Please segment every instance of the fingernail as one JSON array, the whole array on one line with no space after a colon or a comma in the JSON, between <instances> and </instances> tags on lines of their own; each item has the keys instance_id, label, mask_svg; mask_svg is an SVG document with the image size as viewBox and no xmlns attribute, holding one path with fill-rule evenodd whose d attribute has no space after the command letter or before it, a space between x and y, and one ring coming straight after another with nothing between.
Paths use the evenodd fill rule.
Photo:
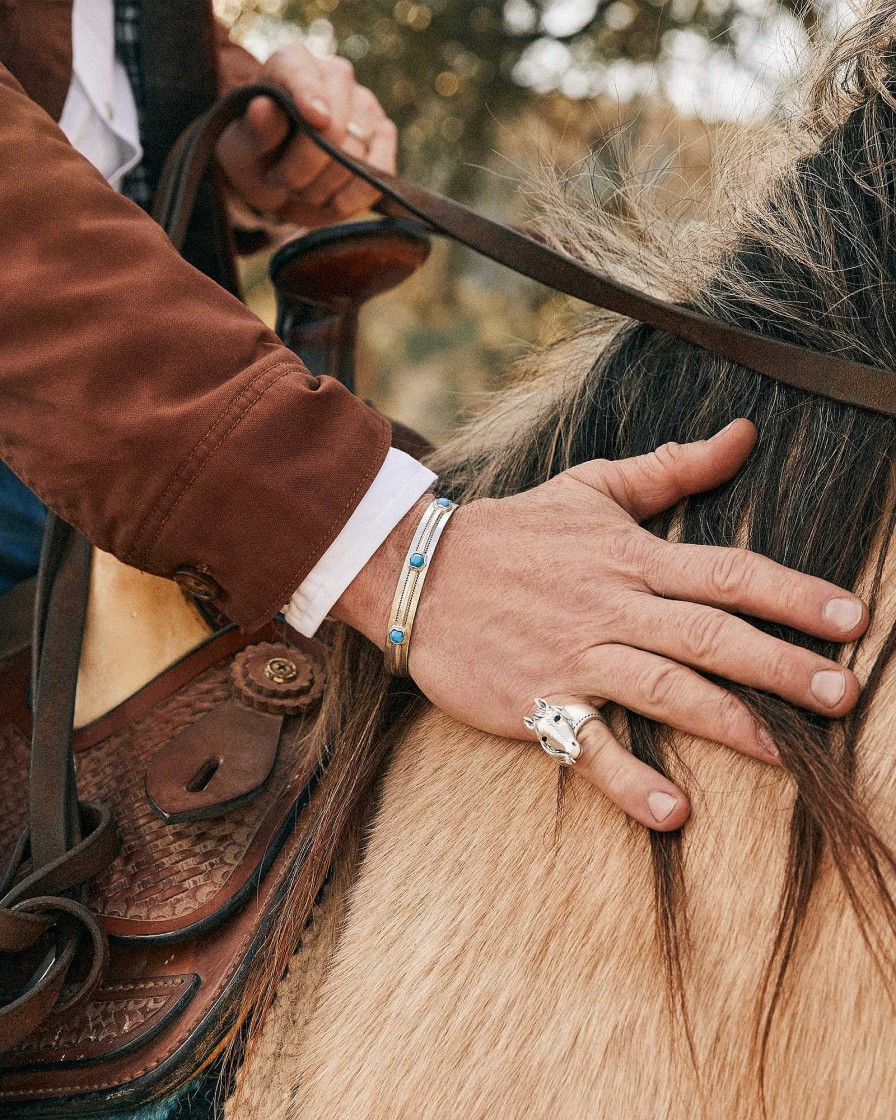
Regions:
<instances>
[{"instance_id":1,"label":"fingernail","mask_svg":"<svg viewBox=\"0 0 896 1120\"><path fill-rule=\"evenodd\" d=\"M846 685L846 677L842 671L832 670L821 670L814 674L811 681L811 691L814 697L822 704L828 707L834 707L839 703L845 693Z\"/></svg>"},{"instance_id":2,"label":"fingernail","mask_svg":"<svg viewBox=\"0 0 896 1120\"><path fill-rule=\"evenodd\" d=\"M657 823L661 823L667 818L678 803L678 799L665 792L656 791L650 794L647 799L647 803L651 814Z\"/></svg>"},{"instance_id":3,"label":"fingernail","mask_svg":"<svg viewBox=\"0 0 896 1120\"><path fill-rule=\"evenodd\" d=\"M780 758L780 752L768 730L764 727L760 726L758 729L758 739L765 750L768 754L776 759Z\"/></svg>"},{"instance_id":4,"label":"fingernail","mask_svg":"<svg viewBox=\"0 0 896 1120\"><path fill-rule=\"evenodd\" d=\"M313 108L319 113L326 116L330 116L330 108L326 101L321 98L313 98L310 103Z\"/></svg>"},{"instance_id":5,"label":"fingernail","mask_svg":"<svg viewBox=\"0 0 896 1120\"><path fill-rule=\"evenodd\" d=\"M863 616L863 606L854 599L840 598L833 598L826 603L823 611L825 619L839 629L845 632L853 630L859 623Z\"/></svg>"},{"instance_id":6,"label":"fingernail","mask_svg":"<svg viewBox=\"0 0 896 1120\"><path fill-rule=\"evenodd\" d=\"M715 434L712 439L718 438L724 434L733 426L736 421L731 421L724 427Z\"/></svg>"}]
</instances>

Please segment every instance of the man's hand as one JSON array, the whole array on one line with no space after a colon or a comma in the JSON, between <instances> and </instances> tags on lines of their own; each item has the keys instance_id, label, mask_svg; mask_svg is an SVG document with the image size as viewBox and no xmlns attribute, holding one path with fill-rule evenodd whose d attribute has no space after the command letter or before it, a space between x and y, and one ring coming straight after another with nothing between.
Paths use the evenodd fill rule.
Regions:
<instances>
[{"instance_id":1,"label":"man's hand","mask_svg":"<svg viewBox=\"0 0 896 1120\"><path fill-rule=\"evenodd\" d=\"M681 446L670 444L649 455L617 462L595 461L571 469L529 492L503 499L474 501L456 510L435 553L418 610L410 650L410 674L435 705L464 722L503 736L526 738L522 723L537 696L555 704L575 699L601 704L608 700L699 737L710 739L772 764L777 757L747 708L734 696L702 675L702 671L768 691L825 716L840 717L855 705L861 687L851 671L809 651L769 636L728 611L781 622L835 642L854 641L867 627L867 609L854 595L747 551L667 542L638 525L685 497L717 486L735 474L756 442L755 427L741 419L710 440ZM583 751L574 768L633 818L663 832L682 826L691 811L683 791L625 751L602 721L586 723L579 735ZM394 586L426 497L386 542L340 599L334 612L383 647Z\"/></svg>"},{"instance_id":2,"label":"man's hand","mask_svg":"<svg viewBox=\"0 0 896 1120\"><path fill-rule=\"evenodd\" d=\"M218 144L218 160L235 194L253 210L274 216L277 220L312 227L338 222L372 206L378 194L332 160L305 137L299 135L277 159L278 151L289 130L285 116L269 98L256 98L243 118L229 127ZM258 79L281 86L291 95L301 115L327 138L351 155L364 159L380 170L395 172L398 133L372 92L357 83L351 63L341 58L318 59L299 43L276 50L262 69Z\"/></svg>"}]
</instances>

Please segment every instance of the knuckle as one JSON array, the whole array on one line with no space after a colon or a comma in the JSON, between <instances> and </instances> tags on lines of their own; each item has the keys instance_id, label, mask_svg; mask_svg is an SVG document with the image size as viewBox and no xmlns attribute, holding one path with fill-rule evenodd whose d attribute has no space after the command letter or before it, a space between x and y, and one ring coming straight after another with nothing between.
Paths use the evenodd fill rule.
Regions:
<instances>
[{"instance_id":1,"label":"knuckle","mask_svg":"<svg viewBox=\"0 0 896 1120\"><path fill-rule=\"evenodd\" d=\"M702 663L712 658L721 648L727 626L727 620L723 614L710 610L699 610L694 612L684 630L682 638L686 652L693 660Z\"/></svg>"},{"instance_id":2,"label":"knuckle","mask_svg":"<svg viewBox=\"0 0 896 1120\"><path fill-rule=\"evenodd\" d=\"M364 205L363 200L355 193L344 191L334 197L331 202L331 206L340 217L347 217L358 211Z\"/></svg>"},{"instance_id":3,"label":"knuckle","mask_svg":"<svg viewBox=\"0 0 896 1120\"><path fill-rule=\"evenodd\" d=\"M603 461L601 465L601 477L607 487L609 494L619 503L628 507L635 501L643 489L645 474L643 466L635 472L622 469L618 463L613 461Z\"/></svg>"},{"instance_id":4,"label":"knuckle","mask_svg":"<svg viewBox=\"0 0 896 1120\"><path fill-rule=\"evenodd\" d=\"M674 701L680 689L680 670L670 662L666 662L658 666L652 667L642 675L638 685L639 691L646 705L653 709L661 709L668 708Z\"/></svg>"},{"instance_id":5,"label":"knuckle","mask_svg":"<svg viewBox=\"0 0 896 1120\"><path fill-rule=\"evenodd\" d=\"M595 735L590 726L583 729L580 740L585 748L588 763L594 770L603 770L605 762L608 756L609 741L605 735Z\"/></svg>"},{"instance_id":6,"label":"knuckle","mask_svg":"<svg viewBox=\"0 0 896 1120\"><path fill-rule=\"evenodd\" d=\"M765 676L770 687L776 690L783 689L798 678L801 656L794 648L777 644L770 648L765 656Z\"/></svg>"},{"instance_id":7,"label":"knuckle","mask_svg":"<svg viewBox=\"0 0 896 1120\"><path fill-rule=\"evenodd\" d=\"M745 549L730 548L723 551L711 564L709 578L711 588L722 598L730 598L744 593L749 585L752 567L750 554Z\"/></svg>"},{"instance_id":8,"label":"knuckle","mask_svg":"<svg viewBox=\"0 0 896 1120\"><path fill-rule=\"evenodd\" d=\"M620 803L628 792L627 767L625 759L616 757L614 752L605 751L604 763L599 773L600 785L605 794L616 804Z\"/></svg>"},{"instance_id":9,"label":"knuckle","mask_svg":"<svg viewBox=\"0 0 896 1120\"><path fill-rule=\"evenodd\" d=\"M283 194L294 193L304 193L313 180L314 176L307 169L291 172L288 176L288 190Z\"/></svg>"},{"instance_id":10,"label":"knuckle","mask_svg":"<svg viewBox=\"0 0 896 1120\"><path fill-rule=\"evenodd\" d=\"M275 61L292 60L305 57L308 52L304 45L298 42L284 44L277 48L270 56L268 60L268 65Z\"/></svg>"},{"instance_id":11,"label":"knuckle","mask_svg":"<svg viewBox=\"0 0 896 1120\"><path fill-rule=\"evenodd\" d=\"M718 718L721 735L733 741L741 741L750 737L752 720L747 710L740 700L731 693L726 691L719 703Z\"/></svg>"},{"instance_id":12,"label":"knuckle","mask_svg":"<svg viewBox=\"0 0 896 1120\"><path fill-rule=\"evenodd\" d=\"M353 79L355 74L355 68L351 61L341 56L336 56L332 61L333 70L342 77L348 79Z\"/></svg>"},{"instance_id":13,"label":"knuckle","mask_svg":"<svg viewBox=\"0 0 896 1120\"><path fill-rule=\"evenodd\" d=\"M373 92L368 88L363 86L359 86L355 93L355 105L375 115L382 112L379 101Z\"/></svg>"},{"instance_id":14,"label":"knuckle","mask_svg":"<svg viewBox=\"0 0 896 1120\"><path fill-rule=\"evenodd\" d=\"M598 475L610 471L616 467L616 462L605 458L596 458L569 468L564 473L574 477L585 475ZM589 482L594 480L589 478Z\"/></svg>"},{"instance_id":15,"label":"knuckle","mask_svg":"<svg viewBox=\"0 0 896 1120\"><path fill-rule=\"evenodd\" d=\"M284 58L286 48L282 46L273 51L261 67L261 75L263 79L268 79L278 74Z\"/></svg>"},{"instance_id":16,"label":"knuckle","mask_svg":"<svg viewBox=\"0 0 896 1120\"><path fill-rule=\"evenodd\" d=\"M612 738L604 734L599 735L589 733L587 737L583 736L581 740L585 749L585 761L592 777L605 792L609 793L611 788L618 788L626 758L621 756L619 748Z\"/></svg>"},{"instance_id":17,"label":"knuckle","mask_svg":"<svg viewBox=\"0 0 896 1120\"><path fill-rule=\"evenodd\" d=\"M767 580L761 583L757 580L756 591L764 594L767 587L773 587L777 606L777 611L782 618L791 615L802 615L806 611L807 605L810 601L811 592L807 588L806 577L801 573L786 571L775 581Z\"/></svg>"},{"instance_id":18,"label":"knuckle","mask_svg":"<svg viewBox=\"0 0 896 1120\"><path fill-rule=\"evenodd\" d=\"M619 560L627 567L636 571L640 574L646 572L652 564L654 545L649 535L642 531L632 531L625 533L620 533L615 540Z\"/></svg>"},{"instance_id":19,"label":"knuckle","mask_svg":"<svg viewBox=\"0 0 896 1120\"><path fill-rule=\"evenodd\" d=\"M669 442L659 447L646 458L645 465L646 470L650 472L658 466L664 471L674 470L682 460L683 450L679 443Z\"/></svg>"},{"instance_id":20,"label":"knuckle","mask_svg":"<svg viewBox=\"0 0 896 1120\"><path fill-rule=\"evenodd\" d=\"M611 480L614 476L616 468L612 461L605 459L595 459L567 468L554 478L554 483L565 482L572 482L605 493L609 493L611 489Z\"/></svg>"},{"instance_id":21,"label":"knuckle","mask_svg":"<svg viewBox=\"0 0 896 1120\"><path fill-rule=\"evenodd\" d=\"M297 173L302 175L306 184L310 186L330 166L332 161L328 155L316 147L313 152L307 153L299 157L298 152L295 163Z\"/></svg>"}]
</instances>

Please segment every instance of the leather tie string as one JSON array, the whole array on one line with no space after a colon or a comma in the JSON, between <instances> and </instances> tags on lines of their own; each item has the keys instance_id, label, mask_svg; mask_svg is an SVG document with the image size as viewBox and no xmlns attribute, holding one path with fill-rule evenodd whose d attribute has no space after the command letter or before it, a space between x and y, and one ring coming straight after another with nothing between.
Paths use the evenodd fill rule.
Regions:
<instances>
[{"instance_id":1,"label":"leather tie string","mask_svg":"<svg viewBox=\"0 0 896 1120\"><path fill-rule=\"evenodd\" d=\"M111 863L118 851L118 838L109 812L100 806L78 802L71 743L75 695L89 581L90 546L75 530L51 514L48 518L38 582L33 643L33 725L29 787L29 822L0 881L0 1054L14 1047L36 1028L58 1014L70 1013L87 1000L102 978L108 954L106 938L97 918L81 902L82 887ZM90 949L90 967L72 990L64 990L72 964L86 943Z\"/></svg>"}]
</instances>

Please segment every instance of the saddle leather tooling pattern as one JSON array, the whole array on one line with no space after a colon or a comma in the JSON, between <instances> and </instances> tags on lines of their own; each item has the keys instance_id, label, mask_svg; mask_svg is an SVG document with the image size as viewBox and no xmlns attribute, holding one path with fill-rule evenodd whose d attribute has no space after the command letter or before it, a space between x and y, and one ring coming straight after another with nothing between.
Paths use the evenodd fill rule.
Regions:
<instances>
[{"instance_id":1,"label":"saddle leather tooling pattern","mask_svg":"<svg viewBox=\"0 0 896 1120\"><path fill-rule=\"evenodd\" d=\"M4 1041L0 1112L35 1116L35 1100L41 1100L40 1114L93 1113L105 1105L145 1102L186 1082L221 1039L256 951L270 926L277 898L300 858L323 767L307 736L308 720L324 691L326 650L276 623L252 636L230 628L215 635L101 719L65 739L53 758L53 733L70 720L71 691L48 670L65 668L50 655L62 650L77 669L79 600L83 597L89 548L69 527L51 518L44 564L38 604L45 603L38 686L30 704L31 656L20 635L0 666L0 862L10 868L0 893L0 944L6 969L1 982L14 998L0 1012ZM65 837L62 855L42 854L56 830L45 801L72 798L76 787L82 836ZM16 951L12 937L22 920L35 948Z\"/></svg>"},{"instance_id":2,"label":"saddle leather tooling pattern","mask_svg":"<svg viewBox=\"0 0 896 1120\"><path fill-rule=\"evenodd\" d=\"M218 635L97 724L74 737L79 793L86 799L103 799L117 825L121 846L111 863L85 886L84 902L113 940L110 971L79 1015L30 1037L7 1054L2 1089L10 1090L15 1070L77 1057L71 1041L79 1023L88 1049L116 1041L114 1028L107 1038L94 1035L90 1027L103 1024L103 1004L119 1005L127 993L181 989L179 1000L194 989L198 969L204 968L204 938L256 889L260 872L274 859L300 804L312 791L319 763L305 742L300 721L253 709L234 685L232 670L237 658L261 649L268 661L310 668L308 656L284 640L273 625L265 636L282 640L257 644L257 638L231 631ZM245 723L231 717L240 711L276 723L278 749L272 772L233 809L232 789L224 789L220 805L203 805L174 824L165 821L153 810L144 785L175 743L192 777L209 753L197 729L218 715L215 756L253 756L253 742L245 737ZM0 695L16 700L2 710L0 814L5 841L24 824L27 790L28 735L30 719L22 686L27 675L13 662L0 677ZM163 1018L170 1001L158 995L142 1006L142 1030L130 1023L127 1043L132 1044ZM164 966L151 974L132 975L134 946L142 956L157 944L164 945ZM313 679L323 683L322 665L314 663ZM305 705L313 710L319 691ZM185 801L191 793L180 786Z\"/></svg>"}]
</instances>

